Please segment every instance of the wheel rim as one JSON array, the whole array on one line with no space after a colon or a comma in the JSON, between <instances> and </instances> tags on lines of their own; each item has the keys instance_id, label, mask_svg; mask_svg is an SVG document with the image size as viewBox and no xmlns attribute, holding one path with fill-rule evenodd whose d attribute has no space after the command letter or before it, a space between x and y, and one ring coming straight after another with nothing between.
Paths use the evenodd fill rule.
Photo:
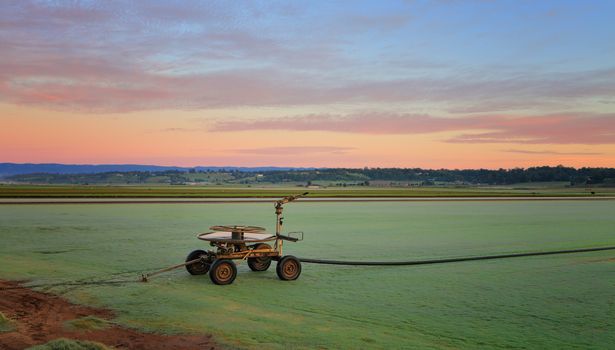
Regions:
<instances>
[{"instance_id":1,"label":"wheel rim","mask_svg":"<svg viewBox=\"0 0 615 350\"><path fill-rule=\"evenodd\" d=\"M260 268L263 268L268 267L271 262L271 258L269 257L257 257L259 258L254 258L254 265Z\"/></svg>"},{"instance_id":2,"label":"wheel rim","mask_svg":"<svg viewBox=\"0 0 615 350\"><path fill-rule=\"evenodd\" d=\"M267 256L262 256L260 257L255 257L247 259L252 270L259 271L264 271L268 269L271 263L271 257ZM254 246L253 245L253 249L270 249L271 251L271 246L265 243L261 243Z\"/></svg>"},{"instance_id":3,"label":"wheel rim","mask_svg":"<svg viewBox=\"0 0 615 350\"><path fill-rule=\"evenodd\" d=\"M233 275L233 271L231 266L227 263L222 263L224 264L219 265L215 272L215 275L218 280L222 282L225 282L231 279Z\"/></svg>"},{"instance_id":4,"label":"wheel rim","mask_svg":"<svg viewBox=\"0 0 615 350\"><path fill-rule=\"evenodd\" d=\"M264 268L266 263L267 262L262 261L259 259L254 262L255 267L260 268Z\"/></svg>"},{"instance_id":5,"label":"wheel rim","mask_svg":"<svg viewBox=\"0 0 615 350\"><path fill-rule=\"evenodd\" d=\"M194 251L186 257L186 262L192 261L197 259L201 259L200 260L191 264L186 265L186 269L193 275L199 275L206 274L209 270L211 266L211 261L207 253L203 251Z\"/></svg>"},{"instance_id":6,"label":"wheel rim","mask_svg":"<svg viewBox=\"0 0 615 350\"><path fill-rule=\"evenodd\" d=\"M298 266L297 262L293 260L288 260L284 265L282 270L285 277L290 278L294 277L297 274L298 270Z\"/></svg>"},{"instance_id":7,"label":"wheel rim","mask_svg":"<svg viewBox=\"0 0 615 350\"><path fill-rule=\"evenodd\" d=\"M198 262L193 264L192 265L192 269L196 271L197 272L203 273L207 272L209 268L208 264L207 264L203 262Z\"/></svg>"}]
</instances>

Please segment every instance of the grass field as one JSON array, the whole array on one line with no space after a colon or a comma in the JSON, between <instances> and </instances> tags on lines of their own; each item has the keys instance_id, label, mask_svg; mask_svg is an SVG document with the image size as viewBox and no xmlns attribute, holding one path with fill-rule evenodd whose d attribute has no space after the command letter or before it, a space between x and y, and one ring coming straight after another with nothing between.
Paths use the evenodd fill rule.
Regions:
<instances>
[{"instance_id":1,"label":"grass field","mask_svg":"<svg viewBox=\"0 0 615 350\"><path fill-rule=\"evenodd\" d=\"M80 341L65 339L60 338L42 345L32 347L27 350L113 350L101 344L94 342Z\"/></svg>"},{"instance_id":2,"label":"grass field","mask_svg":"<svg viewBox=\"0 0 615 350\"><path fill-rule=\"evenodd\" d=\"M304 264L302 276L295 282L280 282L273 271L254 273L242 264L235 284L223 287L212 285L207 276L191 276L181 270L154 278L152 282L43 288L80 303L112 308L119 313L115 322L137 328L167 332L212 332L218 341L236 348L331 348L400 348L453 349L542 348L615 348L615 252L602 252L412 267L340 267ZM303 257L366 260L402 260L615 245L615 201L516 201L512 202L328 203L291 203L286 209L286 231L301 230L306 233L304 242L288 244L287 253ZM118 280L136 280L139 272L181 262L190 250L205 246L193 236L214 224L243 223L273 228L273 207L269 204L230 204L66 205L0 206L0 278L31 281L31 285L81 279L111 278Z\"/></svg>"},{"instance_id":3,"label":"grass field","mask_svg":"<svg viewBox=\"0 0 615 350\"><path fill-rule=\"evenodd\" d=\"M0 313L0 333L10 331L14 329L14 325L12 321L5 316L1 311Z\"/></svg>"},{"instance_id":4,"label":"grass field","mask_svg":"<svg viewBox=\"0 0 615 350\"><path fill-rule=\"evenodd\" d=\"M615 196L615 188L602 188L566 187L560 183L556 184L546 183L544 184L521 184L512 186L456 187L418 187L406 188L368 187L351 187L341 188L337 187L314 189L294 186L240 187L214 186L209 187L191 186L91 186L79 185L75 186L61 185L0 185L0 198L83 198L87 197L102 198L142 198L146 197L161 198L175 197L198 198L228 198L281 197L293 193L310 192L309 197L490 197L533 196L537 197L550 196Z\"/></svg>"}]
</instances>

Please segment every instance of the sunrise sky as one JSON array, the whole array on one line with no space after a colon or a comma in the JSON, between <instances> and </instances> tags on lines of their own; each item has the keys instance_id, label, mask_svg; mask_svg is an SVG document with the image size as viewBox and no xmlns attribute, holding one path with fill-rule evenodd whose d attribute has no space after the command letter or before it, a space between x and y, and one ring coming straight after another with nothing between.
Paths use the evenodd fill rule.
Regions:
<instances>
[{"instance_id":1,"label":"sunrise sky","mask_svg":"<svg viewBox=\"0 0 615 350\"><path fill-rule=\"evenodd\" d=\"M438 1L240 2L238 1L169 2L147 1L0 1L0 162L125 163L168 165L475 168L524 167L538 165L615 166L615 1Z\"/></svg>"}]
</instances>

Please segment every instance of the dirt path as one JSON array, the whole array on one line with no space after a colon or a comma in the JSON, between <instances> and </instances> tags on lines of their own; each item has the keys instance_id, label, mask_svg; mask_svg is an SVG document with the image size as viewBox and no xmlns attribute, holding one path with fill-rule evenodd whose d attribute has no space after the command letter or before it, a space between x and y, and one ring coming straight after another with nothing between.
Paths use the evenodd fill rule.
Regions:
<instances>
[{"instance_id":1,"label":"dirt path","mask_svg":"<svg viewBox=\"0 0 615 350\"><path fill-rule=\"evenodd\" d=\"M120 349L220 349L221 347L215 344L210 336L182 335L165 335L139 332L134 330L113 325L106 329L85 331L67 330L63 322L87 316L93 316L103 319L112 319L113 313L109 310L99 309L73 304L57 296L34 291L27 288L20 288L18 283L0 280L0 312L15 322L15 330L7 333L0 333L0 349L23 349L33 345L42 344L61 337L73 339L96 341Z\"/></svg>"}]
</instances>

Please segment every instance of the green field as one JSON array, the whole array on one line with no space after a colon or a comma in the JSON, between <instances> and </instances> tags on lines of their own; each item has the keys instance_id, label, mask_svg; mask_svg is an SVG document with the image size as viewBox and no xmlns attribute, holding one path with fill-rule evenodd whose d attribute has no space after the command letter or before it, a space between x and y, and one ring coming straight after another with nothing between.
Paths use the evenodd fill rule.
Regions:
<instances>
[{"instance_id":1,"label":"green field","mask_svg":"<svg viewBox=\"0 0 615 350\"><path fill-rule=\"evenodd\" d=\"M107 186L99 185L95 186L77 185L0 185L0 198L149 198L229 198L280 197L295 193L310 192L309 197L487 197L532 196L536 197L553 196L615 196L615 187L599 187L595 188L575 187L567 187L560 183L545 183L535 184L529 183L512 186L456 187L370 187L356 186L343 188L338 187L310 189L300 186L239 187L217 186Z\"/></svg>"},{"instance_id":2,"label":"green field","mask_svg":"<svg viewBox=\"0 0 615 350\"><path fill-rule=\"evenodd\" d=\"M181 270L141 283L109 284L39 288L63 295L75 302L111 308L119 314L114 322L151 331L213 333L218 341L231 347L287 349L340 348L512 349L615 348L615 251L406 267L344 267L304 264L302 277L292 283L278 280L274 271L254 273L241 264L236 282L229 286L214 286L207 276L192 276ZM287 245L287 253L303 257L362 260L402 260L615 245L615 201L561 201L366 203L292 203L285 209L286 231L305 230L305 241ZM268 203L230 204L54 205L0 205L0 279L29 280L31 285L83 279L136 280L139 272L181 262L190 250L206 246L194 237L212 224L242 223L273 228L273 206Z\"/></svg>"}]
</instances>

